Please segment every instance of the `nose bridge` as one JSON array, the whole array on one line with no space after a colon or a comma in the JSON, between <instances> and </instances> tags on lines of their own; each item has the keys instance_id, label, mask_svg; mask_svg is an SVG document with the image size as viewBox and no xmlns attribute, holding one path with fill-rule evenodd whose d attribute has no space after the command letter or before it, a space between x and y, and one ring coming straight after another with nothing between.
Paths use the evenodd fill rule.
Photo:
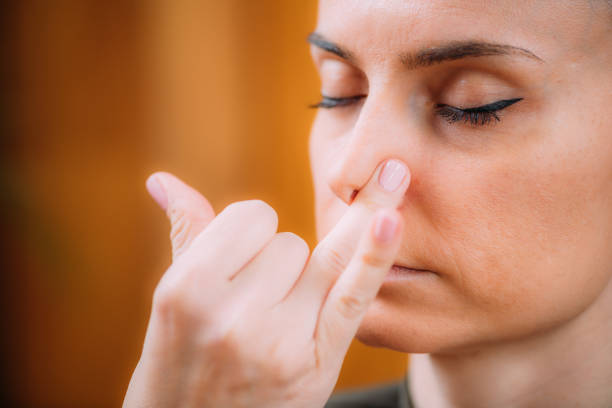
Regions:
<instances>
[{"instance_id":1,"label":"nose bridge","mask_svg":"<svg viewBox=\"0 0 612 408\"><path fill-rule=\"evenodd\" d=\"M334 159L334 164L330 170L329 183L331 188L337 196L347 203L350 204L356 193L365 185L380 162L387 158L400 156L401 152L397 143L398 139L394 133L399 131L397 104L388 103L389 99L380 94L375 100L372 94L362 107L356 122L347 138L345 145Z\"/></svg>"}]
</instances>

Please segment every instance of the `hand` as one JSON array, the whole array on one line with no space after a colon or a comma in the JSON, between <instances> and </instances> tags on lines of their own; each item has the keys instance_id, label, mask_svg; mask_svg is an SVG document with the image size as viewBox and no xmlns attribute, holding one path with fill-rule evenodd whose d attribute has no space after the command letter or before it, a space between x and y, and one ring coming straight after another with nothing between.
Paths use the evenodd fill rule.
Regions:
<instances>
[{"instance_id":1,"label":"hand","mask_svg":"<svg viewBox=\"0 0 612 408\"><path fill-rule=\"evenodd\" d=\"M378 167L367 184L361 189L339 222L309 255L308 245L293 233L277 233L277 215L273 209L261 201L244 201L231 204L215 217L212 208L202 196L168 173L157 173L147 183L152 194L166 211L172 224L173 263L163 276L154 293L152 310L141 357L131 380L123 407L323 407L337 380L344 357L364 315L395 259L401 240L402 218L396 208L402 201L410 180L406 166L396 160L390 160Z\"/></svg>"}]
</instances>

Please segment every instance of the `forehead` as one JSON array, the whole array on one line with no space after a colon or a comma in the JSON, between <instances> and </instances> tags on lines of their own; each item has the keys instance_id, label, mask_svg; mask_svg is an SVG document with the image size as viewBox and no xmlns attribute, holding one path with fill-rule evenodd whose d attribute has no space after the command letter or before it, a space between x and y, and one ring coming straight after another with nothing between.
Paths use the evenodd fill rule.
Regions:
<instances>
[{"instance_id":1,"label":"forehead","mask_svg":"<svg viewBox=\"0 0 612 408\"><path fill-rule=\"evenodd\" d=\"M585 18L589 13L589 1L538 0L320 0L317 31L334 41L347 47L368 52L373 56L396 52L405 52L407 46L414 48L428 47L437 43L469 39L501 42L528 49L545 58L559 48L560 44L570 45L585 25Z\"/></svg>"}]
</instances>

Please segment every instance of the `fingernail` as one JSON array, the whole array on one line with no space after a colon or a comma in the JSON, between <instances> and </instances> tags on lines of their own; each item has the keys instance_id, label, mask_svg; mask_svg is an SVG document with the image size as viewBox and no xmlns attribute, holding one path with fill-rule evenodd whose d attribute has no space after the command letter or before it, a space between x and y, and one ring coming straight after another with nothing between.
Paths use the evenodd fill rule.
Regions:
<instances>
[{"instance_id":1,"label":"fingernail","mask_svg":"<svg viewBox=\"0 0 612 408\"><path fill-rule=\"evenodd\" d=\"M386 191L392 192L396 190L402 183L407 173L406 167L400 160L391 159L386 162L379 176L379 183Z\"/></svg>"},{"instance_id":2,"label":"fingernail","mask_svg":"<svg viewBox=\"0 0 612 408\"><path fill-rule=\"evenodd\" d=\"M153 175L147 179L146 183L146 187L149 193L152 197L165 212L168 205L168 200L166 192L159 180L157 176Z\"/></svg>"},{"instance_id":3,"label":"fingernail","mask_svg":"<svg viewBox=\"0 0 612 408\"><path fill-rule=\"evenodd\" d=\"M378 217L375 223L374 230L374 234L377 240L382 243L387 243L393 240L397 227L397 221L395 217L391 217L385 214L378 216Z\"/></svg>"}]
</instances>

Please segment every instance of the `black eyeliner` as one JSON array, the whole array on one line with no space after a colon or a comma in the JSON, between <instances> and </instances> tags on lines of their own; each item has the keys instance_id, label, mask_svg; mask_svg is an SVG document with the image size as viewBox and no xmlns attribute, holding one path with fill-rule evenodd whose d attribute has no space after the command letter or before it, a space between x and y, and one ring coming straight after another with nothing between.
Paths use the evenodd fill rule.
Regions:
<instances>
[{"instance_id":1,"label":"black eyeliner","mask_svg":"<svg viewBox=\"0 0 612 408\"><path fill-rule=\"evenodd\" d=\"M522 98L515 98L513 99L502 100L478 107L468 108L459 108L444 104L440 104L436 105L437 111L442 117L446 118L449 123L453 123L461 120L476 125L480 124L483 125L489 122L493 118L498 121L500 121L500 117L495 113L524 99Z\"/></svg>"},{"instance_id":2,"label":"black eyeliner","mask_svg":"<svg viewBox=\"0 0 612 408\"><path fill-rule=\"evenodd\" d=\"M494 112L505 108L509 106L522 100L524 98L513 98L515 99L502 100L491 103L480 107L474 108L470 108L462 109L467 112L472 110L485 111Z\"/></svg>"}]
</instances>

